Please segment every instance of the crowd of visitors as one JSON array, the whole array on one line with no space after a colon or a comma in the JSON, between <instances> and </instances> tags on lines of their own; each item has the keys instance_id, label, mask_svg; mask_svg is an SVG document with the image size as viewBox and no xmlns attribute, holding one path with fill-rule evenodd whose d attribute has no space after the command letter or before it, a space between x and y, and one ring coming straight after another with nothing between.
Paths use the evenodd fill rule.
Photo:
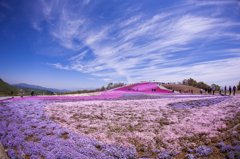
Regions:
<instances>
[{"instance_id":1,"label":"crowd of visitors","mask_svg":"<svg viewBox=\"0 0 240 159\"><path fill-rule=\"evenodd\" d=\"M233 94L234 96L236 93L236 86L231 87L230 85L227 89L227 86L223 87L222 86L219 92L220 95L227 95L227 92L229 96Z\"/></svg>"},{"instance_id":2,"label":"crowd of visitors","mask_svg":"<svg viewBox=\"0 0 240 159\"><path fill-rule=\"evenodd\" d=\"M234 95L236 94L236 90L237 90L236 86L228 86L230 87L224 86L226 87L221 87L219 91L219 94L224 96L228 95L231 96L229 95ZM203 90L204 89L200 89L200 94L209 94L215 95L216 87L213 85L211 88ZM205 93L204 92L205 90Z\"/></svg>"}]
</instances>

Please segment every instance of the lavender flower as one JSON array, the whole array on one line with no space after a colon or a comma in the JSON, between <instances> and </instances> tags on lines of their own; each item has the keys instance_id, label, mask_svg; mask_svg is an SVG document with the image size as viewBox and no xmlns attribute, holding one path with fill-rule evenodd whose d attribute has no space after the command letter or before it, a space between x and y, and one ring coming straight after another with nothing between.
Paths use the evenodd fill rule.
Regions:
<instances>
[{"instance_id":1,"label":"lavender flower","mask_svg":"<svg viewBox=\"0 0 240 159\"><path fill-rule=\"evenodd\" d=\"M212 154L213 151L211 147L204 146L200 146L196 148L195 147L195 151L197 155L202 156L210 156L208 155Z\"/></svg>"},{"instance_id":2,"label":"lavender flower","mask_svg":"<svg viewBox=\"0 0 240 159\"><path fill-rule=\"evenodd\" d=\"M184 157L187 159L195 159L194 155L192 154L188 154Z\"/></svg>"},{"instance_id":3,"label":"lavender flower","mask_svg":"<svg viewBox=\"0 0 240 159\"><path fill-rule=\"evenodd\" d=\"M217 145L218 148L221 148L226 145L225 144L224 142L219 142Z\"/></svg>"},{"instance_id":4,"label":"lavender flower","mask_svg":"<svg viewBox=\"0 0 240 159\"><path fill-rule=\"evenodd\" d=\"M228 159L235 159L235 155L234 151L229 151L227 154Z\"/></svg>"},{"instance_id":5,"label":"lavender flower","mask_svg":"<svg viewBox=\"0 0 240 159\"><path fill-rule=\"evenodd\" d=\"M12 149L8 149L7 153L10 158L13 159L17 159L17 156L14 150Z\"/></svg>"},{"instance_id":6,"label":"lavender flower","mask_svg":"<svg viewBox=\"0 0 240 159\"><path fill-rule=\"evenodd\" d=\"M106 92L100 95L81 97L58 97L52 96L27 98L23 100L16 99L7 101L4 101L4 106L0 106L0 139L4 147L8 148L8 155L12 158L24 158L28 156L31 158L39 158L43 157L47 159L64 158L81 158L112 159L116 158L133 159L138 155L134 145L136 141L143 145L148 145L151 151L158 155L158 158L173 158L175 155L167 151L160 152L151 150L159 148L159 143L164 145L171 150L180 148L179 139L191 135L202 133L216 135L219 127L224 127L224 123L222 119L226 117L233 117L236 112L236 104L229 108L224 102L229 100L221 98L197 96L192 97L188 96L167 95L163 96L155 95L151 95L147 92L142 94L131 92L132 96L124 96L124 98L133 100L115 100L127 93L123 91L117 91L115 92ZM199 156L207 156L212 153L212 149L203 145L193 150ZM232 145L229 152L233 152L236 158L239 149L239 145ZM178 108L189 108L187 114L184 109L175 111L174 104L171 106L172 101L179 104ZM220 104L221 109L212 108L212 104ZM199 100L206 97L206 103ZM195 108L196 104L198 111L191 108ZM200 107L204 107L209 111L204 110ZM232 114L227 114L224 112L231 112ZM87 131L87 135L81 135ZM190 153L188 157L193 157Z\"/></svg>"},{"instance_id":7,"label":"lavender flower","mask_svg":"<svg viewBox=\"0 0 240 159\"><path fill-rule=\"evenodd\" d=\"M167 151L162 151L164 152L159 153L157 157L159 158L157 159L171 159L172 158L172 154L171 153Z\"/></svg>"},{"instance_id":8,"label":"lavender flower","mask_svg":"<svg viewBox=\"0 0 240 159\"><path fill-rule=\"evenodd\" d=\"M234 148L230 145L225 145L220 148L221 152L225 153L230 151Z\"/></svg>"}]
</instances>

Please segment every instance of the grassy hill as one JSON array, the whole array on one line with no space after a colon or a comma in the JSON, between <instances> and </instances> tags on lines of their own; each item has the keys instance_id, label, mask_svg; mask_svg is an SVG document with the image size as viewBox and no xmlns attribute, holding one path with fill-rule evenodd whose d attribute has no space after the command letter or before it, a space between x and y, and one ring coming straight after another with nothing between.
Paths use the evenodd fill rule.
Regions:
<instances>
[{"instance_id":1,"label":"grassy hill","mask_svg":"<svg viewBox=\"0 0 240 159\"><path fill-rule=\"evenodd\" d=\"M53 92L58 93L68 92L70 90L62 89L48 88L36 85L29 84L23 83L17 83L19 84L14 84L13 86L18 88L21 89L27 89L39 91Z\"/></svg>"},{"instance_id":2,"label":"grassy hill","mask_svg":"<svg viewBox=\"0 0 240 159\"><path fill-rule=\"evenodd\" d=\"M40 86L33 85L22 83L18 84L14 84L13 86L19 89L20 90L22 90L18 92L23 92L24 95L30 95L32 91L34 91L34 95L53 95L55 91L53 91L54 89L42 87ZM56 89L55 89L56 91L58 90Z\"/></svg>"},{"instance_id":3,"label":"grassy hill","mask_svg":"<svg viewBox=\"0 0 240 159\"><path fill-rule=\"evenodd\" d=\"M190 90L193 90L193 94L200 94L200 89L192 86L190 86L179 84L162 84L163 86L169 89L172 89L176 91L181 91L182 93L187 92Z\"/></svg>"},{"instance_id":4,"label":"grassy hill","mask_svg":"<svg viewBox=\"0 0 240 159\"><path fill-rule=\"evenodd\" d=\"M13 96L20 95L30 95L33 90L34 92L34 94L37 95L53 95L54 93L53 91L49 90L46 89L48 88L40 87L41 86L37 87L31 87L31 85L24 84L26 85L22 86L24 85L11 85L1 79L0 80L0 96L10 96L15 95Z\"/></svg>"},{"instance_id":5,"label":"grassy hill","mask_svg":"<svg viewBox=\"0 0 240 159\"><path fill-rule=\"evenodd\" d=\"M18 93L18 89L10 85L1 79L0 80L0 96L13 95L17 95Z\"/></svg>"}]
</instances>

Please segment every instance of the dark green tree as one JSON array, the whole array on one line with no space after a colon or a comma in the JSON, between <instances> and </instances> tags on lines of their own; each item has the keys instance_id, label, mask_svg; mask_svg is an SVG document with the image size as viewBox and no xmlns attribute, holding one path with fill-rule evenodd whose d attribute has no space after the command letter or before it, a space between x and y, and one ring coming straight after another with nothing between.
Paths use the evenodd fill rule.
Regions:
<instances>
[{"instance_id":1,"label":"dark green tree","mask_svg":"<svg viewBox=\"0 0 240 159\"><path fill-rule=\"evenodd\" d=\"M188 80L188 85L191 86L196 86L197 85L197 81L191 78L189 79Z\"/></svg>"},{"instance_id":2,"label":"dark green tree","mask_svg":"<svg viewBox=\"0 0 240 159\"><path fill-rule=\"evenodd\" d=\"M197 81L191 78L189 79L184 79L183 82L184 85L195 86L197 85Z\"/></svg>"},{"instance_id":3,"label":"dark green tree","mask_svg":"<svg viewBox=\"0 0 240 159\"><path fill-rule=\"evenodd\" d=\"M204 89L209 89L211 87L205 83L201 81L202 82L198 82L196 86L198 88L203 89L206 90Z\"/></svg>"},{"instance_id":4,"label":"dark green tree","mask_svg":"<svg viewBox=\"0 0 240 159\"><path fill-rule=\"evenodd\" d=\"M212 84L211 87L215 87L215 90L218 91L222 88L220 86L216 84Z\"/></svg>"},{"instance_id":5,"label":"dark green tree","mask_svg":"<svg viewBox=\"0 0 240 159\"><path fill-rule=\"evenodd\" d=\"M111 89L113 87L113 83L111 82L110 84L109 82L106 88L107 89Z\"/></svg>"},{"instance_id":6,"label":"dark green tree","mask_svg":"<svg viewBox=\"0 0 240 159\"><path fill-rule=\"evenodd\" d=\"M103 85L100 90L100 91L104 91L105 89L105 87Z\"/></svg>"},{"instance_id":7,"label":"dark green tree","mask_svg":"<svg viewBox=\"0 0 240 159\"><path fill-rule=\"evenodd\" d=\"M184 79L182 83L184 85L188 85L188 79Z\"/></svg>"}]
</instances>

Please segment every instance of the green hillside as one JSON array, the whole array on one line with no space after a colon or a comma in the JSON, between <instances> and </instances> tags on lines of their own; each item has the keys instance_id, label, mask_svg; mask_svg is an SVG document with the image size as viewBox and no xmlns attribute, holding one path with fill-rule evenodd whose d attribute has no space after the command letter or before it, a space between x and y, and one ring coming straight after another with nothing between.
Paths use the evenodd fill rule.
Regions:
<instances>
[{"instance_id":1,"label":"green hillside","mask_svg":"<svg viewBox=\"0 0 240 159\"><path fill-rule=\"evenodd\" d=\"M17 95L18 93L18 89L12 86L5 82L1 79L0 80L0 96L13 95Z\"/></svg>"},{"instance_id":2,"label":"green hillside","mask_svg":"<svg viewBox=\"0 0 240 159\"><path fill-rule=\"evenodd\" d=\"M30 88L21 88L17 87L20 91L21 92L22 92L24 96L29 95L31 95L32 90L34 93L34 95L51 95L55 94L51 91L38 89Z\"/></svg>"}]
</instances>

